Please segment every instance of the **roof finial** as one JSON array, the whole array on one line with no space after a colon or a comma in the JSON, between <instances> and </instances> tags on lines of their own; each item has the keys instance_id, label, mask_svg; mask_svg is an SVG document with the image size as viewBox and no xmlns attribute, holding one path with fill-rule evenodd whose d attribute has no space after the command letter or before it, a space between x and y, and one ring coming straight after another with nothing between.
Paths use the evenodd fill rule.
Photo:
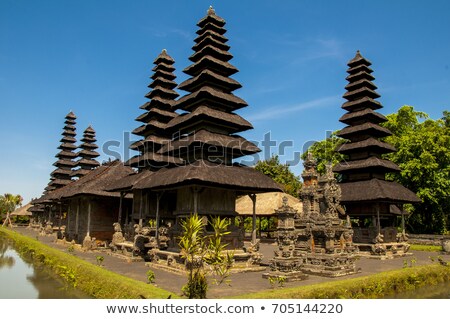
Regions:
<instances>
[{"instance_id":1,"label":"roof finial","mask_svg":"<svg viewBox=\"0 0 450 319\"><path fill-rule=\"evenodd\" d=\"M208 15L215 15L215 11L212 6L211 4L207 12Z\"/></svg>"},{"instance_id":2,"label":"roof finial","mask_svg":"<svg viewBox=\"0 0 450 319\"><path fill-rule=\"evenodd\" d=\"M162 52L162 54L167 54L167 50L165 49L163 49Z\"/></svg>"},{"instance_id":3,"label":"roof finial","mask_svg":"<svg viewBox=\"0 0 450 319\"><path fill-rule=\"evenodd\" d=\"M362 57L360 51L361 50L357 50L356 55L356 57Z\"/></svg>"}]
</instances>

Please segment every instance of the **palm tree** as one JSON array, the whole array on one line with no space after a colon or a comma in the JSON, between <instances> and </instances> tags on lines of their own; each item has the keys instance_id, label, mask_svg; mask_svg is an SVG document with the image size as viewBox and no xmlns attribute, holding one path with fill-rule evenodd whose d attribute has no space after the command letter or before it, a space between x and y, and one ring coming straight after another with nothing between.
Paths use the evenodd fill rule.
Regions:
<instances>
[{"instance_id":1,"label":"palm tree","mask_svg":"<svg viewBox=\"0 0 450 319\"><path fill-rule=\"evenodd\" d=\"M5 195L0 195L0 209L2 212L6 212L6 216L5 220L3 224L3 228L8 222L11 226L12 222L11 224L10 214L15 210L17 206L21 205L23 198L19 195L15 195L8 193L3 194Z\"/></svg>"}]
</instances>

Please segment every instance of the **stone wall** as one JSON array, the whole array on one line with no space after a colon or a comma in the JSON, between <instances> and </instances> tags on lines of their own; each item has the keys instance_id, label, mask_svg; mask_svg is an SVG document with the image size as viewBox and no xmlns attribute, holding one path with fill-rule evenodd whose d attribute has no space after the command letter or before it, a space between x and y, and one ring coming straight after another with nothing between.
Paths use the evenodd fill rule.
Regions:
<instances>
[{"instance_id":1,"label":"stone wall","mask_svg":"<svg viewBox=\"0 0 450 319\"><path fill-rule=\"evenodd\" d=\"M441 235L421 234L408 234L409 240L408 238L408 242L409 244L430 245L441 246L443 241L446 240L450 240L450 235Z\"/></svg>"}]
</instances>

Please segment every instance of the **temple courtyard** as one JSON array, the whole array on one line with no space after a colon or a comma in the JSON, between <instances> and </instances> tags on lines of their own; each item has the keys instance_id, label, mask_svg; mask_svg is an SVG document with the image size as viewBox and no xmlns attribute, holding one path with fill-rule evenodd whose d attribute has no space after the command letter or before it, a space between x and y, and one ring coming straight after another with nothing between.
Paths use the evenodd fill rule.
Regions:
<instances>
[{"instance_id":1,"label":"temple courtyard","mask_svg":"<svg viewBox=\"0 0 450 319\"><path fill-rule=\"evenodd\" d=\"M114 272L140 281L147 282L146 272L151 268L155 274L155 285L176 294L181 294L181 287L187 282L187 276L182 274L147 266L145 262L131 262L128 260L111 255L108 250L100 250L87 252L76 250L72 254L77 257L97 265L97 256L103 256L104 260L101 267ZM385 260L372 259L368 258L361 258L356 261L356 265L360 272L350 275L335 278L331 278L311 275L305 280L284 283L283 287L288 287L303 286L326 282L338 281L365 276L387 271L404 268L406 262L409 267L428 265L432 263L432 257L435 261L440 254L436 252L416 251L412 251L412 256L403 257ZM282 289L276 283L273 287L267 279L263 279L262 274L268 270L236 273L231 274L230 279L230 285L223 284L218 286L210 284L208 291L208 298L218 298L231 297L264 290L277 289ZM17 227L13 230L32 238L37 239L42 243L68 253L67 247L60 243L56 243L54 237L44 236L38 236L36 232L30 229L23 227ZM277 247L275 243L261 243L260 247L260 251L263 255L262 264L268 264L270 259L272 258ZM441 255L444 261L450 262L450 255Z\"/></svg>"}]
</instances>

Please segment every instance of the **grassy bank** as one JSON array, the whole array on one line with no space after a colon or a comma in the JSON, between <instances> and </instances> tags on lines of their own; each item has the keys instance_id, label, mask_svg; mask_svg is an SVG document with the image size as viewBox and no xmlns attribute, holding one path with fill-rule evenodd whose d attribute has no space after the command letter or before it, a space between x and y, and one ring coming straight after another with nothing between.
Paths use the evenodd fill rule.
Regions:
<instances>
[{"instance_id":1,"label":"grassy bank","mask_svg":"<svg viewBox=\"0 0 450 319\"><path fill-rule=\"evenodd\" d=\"M126 277L99 267L69 254L50 247L35 240L17 233L13 231L0 227L0 235L6 235L6 237L13 240L15 244L15 249L24 257L31 257L36 264L41 265L52 271L70 285L95 298L111 299L109 298L122 299L130 298L137 299L144 297L149 299L162 298L168 298L169 294L176 298L176 294L167 291L149 284Z\"/></svg>"},{"instance_id":2,"label":"grassy bank","mask_svg":"<svg viewBox=\"0 0 450 319\"><path fill-rule=\"evenodd\" d=\"M427 245L411 244L410 246L410 250L421 251L438 252L439 252L443 251L442 246L431 245Z\"/></svg>"},{"instance_id":3,"label":"grassy bank","mask_svg":"<svg viewBox=\"0 0 450 319\"><path fill-rule=\"evenodd\" d=\"M290 299L294 298L303 299L324 299L328 298L332 299L375 298L381 298L402 292L409 291L428 285L435 285L439 283L450 281L450 267L437 264L433 264L428 266L413 267L390 271L364 277L350 279L307 286L278 289L237 296L233 298L254 299Z\"/></svg>"}]
</instances>

